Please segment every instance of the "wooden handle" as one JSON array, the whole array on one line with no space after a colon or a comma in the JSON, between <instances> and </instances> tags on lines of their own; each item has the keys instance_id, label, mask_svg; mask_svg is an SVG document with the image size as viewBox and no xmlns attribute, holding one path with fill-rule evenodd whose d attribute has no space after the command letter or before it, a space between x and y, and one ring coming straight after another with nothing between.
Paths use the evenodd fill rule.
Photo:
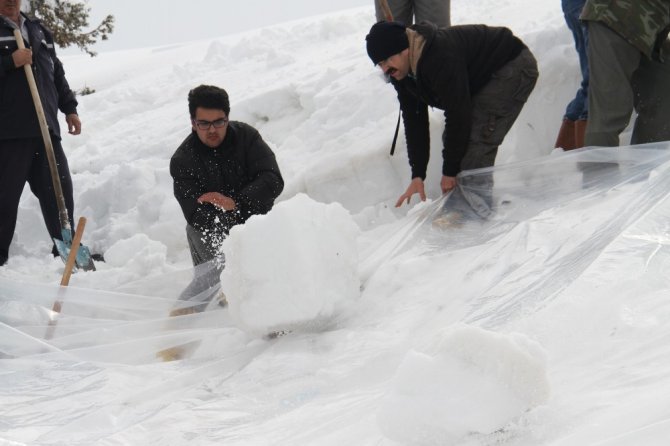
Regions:
<instances>
[{"instance_id":1,"label":"wooden handle","mask_svg":"<svg viewBox=\"0 0 670 446\"><path fill-rule=\"evenodd\" d=\"M78 253L86 222L86 218L82 216L79 219L74 236L68 257L65 266L61 282L61 286L67 286L69 282L75 264L77 253ZM60 311L60 308L57 310L54 307L54 311Z\"/></svg>"},{"instance_id":2,"label":"wooden handle","mask_svg":"<svg viewBox=\"0 0 670 446\"><path fill-rule=\"evenodd\" d=\"M51 173L52 181L59 211L59 217L62 229L72 230L70 224L59 175L52 142L48 130L48 126L32 69L30 64L26 64L24 67L38 119L42 136L44 143ZM23 37L19 29L14 29L14 35L19 49L25 49Z\"/></svg>"},{"instance_id":3,"label":"wooden handle","mask_svg":"<svg viewBox=\"0 0 670 446\"><path fill-rule=\"evenodd\" d=\"M65 267L60 285L64 287L68 286L69 282L74 266L86 223L86 217L80 217L77 226ZM45 336L47 340L52 339L58 322L57 316L50 319ZM62 303L61 296L65 289L60 288L58 296L52 307L52 311L56 313L60 313L62 309Z\"/></svg>"},{"instance_id":4,"label":"wooden handle","mask_svg":"<svg viewBox=\"0 0 670 446\"><path fill-rule=\"evenodd\" d=\"M394 20L393 15L388 4L387 0L378 0L379 2L380 7L385 17L386 21L390 22Z\"/></svg>"}]
</instances>

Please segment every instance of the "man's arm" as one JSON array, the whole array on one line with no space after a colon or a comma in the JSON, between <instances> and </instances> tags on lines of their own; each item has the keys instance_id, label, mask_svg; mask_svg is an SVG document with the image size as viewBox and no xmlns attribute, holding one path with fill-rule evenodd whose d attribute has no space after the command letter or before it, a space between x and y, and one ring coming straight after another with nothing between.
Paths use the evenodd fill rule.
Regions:
<instances>
[{"instance_id":1,"label":"man's arm","mask_svg":"<svg viewBox=\"0 0 670 446\"><path fill-rule=\"evenodd\" d=\"M246 160L245 160L251 182L244 186L236 200L243 218L247 218L253 214L264 214L272 208L274 201L283 190L284 182L273 152L257 132L249 146L245 150Z\"/></svg>"},{"instance_id":2,"label":"man's arm","mask_svg":"<svg viewBox=\"0 0 670 446\"><path fill-rule=\"evenodd\" d=\"M51 48L47 49L54 64L54 83L58 97L58 108L65 114L68 132L73 135L77 135L81 133L81 122L77 112L77 107L78 103L75 94L71 89L67 81L62 63L56 56L55 47L52 34L47 28L42 28L46 37L50 42Z\"/></svg>"},{"instance_id":3,"label":"man's arm","mask_svg":"<svg viewBox=\"0 0 670 446\"><path fill-rule=\"evenodd\" d=\"M470 93L467 66L459 66L444 67L438 73L436 79L432 81L437 87L437 93L441 103L445 105L445 130L443 134L443 146L442 155L443 159L442 174L449 177L455 177L461 170L461 162L466 152L469 143L472 125L472 103Z\"/></svg>"},{"instance_id":4,"label":"man's arm","mask_svg":"<svg viewBox=\"0 0 670 446\"><path fill-rule=\"evenodd\" d=\"M54 81L58 96L58 108L67 116L73 114L77 114L77 107L78 103L74 93L71 89L65 77L63 66L59 59L54 56L53 58L54 64Z\"/></svg>"},{"instance_id":5,"label":"man's arm","mask_svg":"<svg viewBox=\"0 0 670 446\"><path fill-rule=\"evenodd\" d=\"M208 193L201 185L194 168L179 157L172 157L170 164L170 172L173 178L173 184L174 194L181 208L187 223L202 232L211 231L228 233L231 227L241 222L238 211L227 212L209 200L202 200L203 196Z\"/></svg>"},{"instance_id":6,"label":"man's arm","mask_svg":"<svg viewBox=\"0 0 670 446\"><path fill-rule=\"evenodd\" d=\"M405 131L408 159L410 166L412 180L406 190L398 199L395 206L400 207L405 201L409 204L412 196L417 193L422 201L426 200L425 190L423 182L425 178L430 154L430 145L428 111L427 105L408 89L415 88L414 81L409 78L399 82L392 81L398 95Z\"/></svg>"},{"instance_id":7,"label":"man's arm","mask_svg":"<svg viewBox=\"0 0 670 446\"><path fill-rule=\"evenodd\" d=\"M398 83L394 82L400 104L405 132L409 163L411 170L411 177L425 179L430 153L430 142L429 129L428 108L426 104L415 96L406 88ZM414 82L408 80L405 82Z\"/></svg>"},{"instance_id":8,"label":"man's arm","mask_svg":"<svg viewBox=\"0 0 670 446\"><path fill-rule=\"evenodd\" d=\"M75 94L71 89L67 81L62 63L57 56L52 32L47 28L41 25L40 26L42 31L49 46L47 50L53 63L54 77L54 82L58 97L58 107L61 112L67 116L73 114L77 114L77 107L78 103L76 99Z\"/></svg>"}]
</instances>

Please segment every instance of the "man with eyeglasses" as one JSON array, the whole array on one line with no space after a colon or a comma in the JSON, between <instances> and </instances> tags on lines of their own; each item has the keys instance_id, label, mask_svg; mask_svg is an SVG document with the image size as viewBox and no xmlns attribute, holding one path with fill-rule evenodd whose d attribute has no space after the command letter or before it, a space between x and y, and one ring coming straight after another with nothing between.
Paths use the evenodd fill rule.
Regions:
<instances>
[{"instance_id":1,"label":"man with eyeglasses","mask_svg":"<svg viewBox=\"0 0 670 446\"><path fill-rule=\"evenodd\" d=\"M171 158L170 169L174 184L174 194L180 205L187 222L186 231L193 264L197 266L218 258L216 273L221 271L223 259L220 246L232 227L243 223L254 214L264 214L268 212L283 189L284 183L273 152L263 140L257 130L245 123L229 120L230 106L227 91L215 86L201 85L189 91L188 101L192 130L191 134L184 140ZM195 289L185 291L186 295L200 292L203 284ZM212 286L219 282L217 273L213 284L211 279L205 285Z\"/></svg>"}]
</instances>

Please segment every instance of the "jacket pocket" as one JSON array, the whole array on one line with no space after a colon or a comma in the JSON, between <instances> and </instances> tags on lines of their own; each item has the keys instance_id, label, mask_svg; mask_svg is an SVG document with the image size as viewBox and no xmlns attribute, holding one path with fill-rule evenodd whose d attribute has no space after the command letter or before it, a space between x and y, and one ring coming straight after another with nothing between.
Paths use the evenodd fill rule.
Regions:
<instances>
[{"instance_id":1,"label":"jacket pocket","mask_svg":"<svg viewBox=\"0 0 670 446\"><path fill-rule=\"evenodd\" d=\"M529 68L525 68L520 71L519 76L519 83L515 93L514 94L514 98L518 101L525 103L528 97L529 97L535 86L539 73L536 69Z\"/></svg>"}]
</instances>

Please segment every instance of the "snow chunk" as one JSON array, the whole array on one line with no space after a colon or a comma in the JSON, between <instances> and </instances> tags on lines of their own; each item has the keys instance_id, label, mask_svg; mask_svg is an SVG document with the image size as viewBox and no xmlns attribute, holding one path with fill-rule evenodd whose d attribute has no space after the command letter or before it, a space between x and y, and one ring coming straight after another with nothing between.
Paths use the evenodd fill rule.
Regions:
<instances>
[{"instance_id":1,"label":"snow chunk","mask_svg":"<svg viewBox=\"0 0 670 446\"><path fill-rule=\"evenodd\" d=\"M330 321L348 307L360 294L360 282L358 276L358 256L356 240L359 230L346 210L337 203L327 205L313 201L306 195L300 194L287 201L278 203L268 215L253 216L245 224L234 227L222 246L227 262L221 277L223 290L227 297L231 314L240 327L255 334L267 334L274 331L312 329Z\"/></svg>"},{"instance_id":2,"label":"snow chunk","mask_svg":"<svg viewBox=\"0 0 670 446\"><path fill-rule=\"evenodd\" d=\"M431 354L411 351L405 356L392 382L392 389L385 397L378 415L378 424L383 433L390 438L405 444L455 444L472 434L488 434L500 429L530 409L546 402L549 396L549 387L546 368L546 353L539 344L518 333L504 335L465 325L459 325L441 333Z\"/></svg>"},{"instance_id":3,"label":"snow chunk","mask_svg":"<svg viewBox=\"0 0 670 446\"><path fill-rule=\"evenodd\" d=\"M117 241L105 253L105 257L106 265L113 267L124 267L130 271L134 272L137 277L147 276L158 267L166 262L167 249L165 245L157 241L153 240L144 234L136 234L129 238Z\"/></svg>"}]
</instances>

